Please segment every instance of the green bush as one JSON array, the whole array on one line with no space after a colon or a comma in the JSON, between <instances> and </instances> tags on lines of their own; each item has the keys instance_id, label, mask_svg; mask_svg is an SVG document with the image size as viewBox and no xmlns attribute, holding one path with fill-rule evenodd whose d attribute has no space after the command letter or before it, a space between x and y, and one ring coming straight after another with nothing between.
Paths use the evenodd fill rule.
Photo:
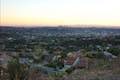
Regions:
<instances>
[{"instance_id":1,"label":"green bush","mask_svg":"<svg viewBox=\"0 0 120 80\"><path fill-rule=\"evenodd\" d=\"M112 53L113 55L118 56L120 53L120 49L118 48L111 48L107 50L109 51L108 52Z\"/></svg>"},{"instance_id":2,"label":"green bush","mask_svg":"<svg viewBox=\"0 0 120 80\"><path fill-rule=\"evenodd\" d=\"M52 68L56 68L56 64L54 63L48 63L50 64L46 64L45 66L52 67Z\"/></svg>"},{"instance_id":3,"label":"green bush","mask_svg":"<svg viewBox=\"0 0 120 80\"><path fill-rule=\"evenodd\" d=\"M8 62L8 67L7 65L8 69L9 79L12 80L24 80L27 75L28 66L23 65L19 63L19 58L14 58L16 59L12 59L12 60Z\"/></svg>"},{"instance_id":4,"label":"green bush","mask_svg":"<svg viewBox=\"0 0 120 80\"><path fill-rule=\"evenodd\" d=\"M69 74L73 72L74 70L74 68L70 68L65 71L65 72Z\"/></svg>"},{"instance_id":5,"label":"green bush","mask_svg":"<svg viewBox=\"0 0 120 80\"><path fill-rule=\"evenodd\" d=\"M99 59L104 58L104 54L100 52L92 53L93 52L88 52L84 54L86 55L85 56L89 58L98 58Z\"/></svg>"}]
</instances>

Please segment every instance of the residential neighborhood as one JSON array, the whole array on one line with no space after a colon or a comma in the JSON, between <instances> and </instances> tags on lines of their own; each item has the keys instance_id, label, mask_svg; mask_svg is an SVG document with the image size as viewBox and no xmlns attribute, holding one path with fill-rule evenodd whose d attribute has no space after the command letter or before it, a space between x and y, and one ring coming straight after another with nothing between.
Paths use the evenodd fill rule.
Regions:
<instances>
[{"instance_id":1,"label":"residential neighborhood","mask_svg":"<svg viewBox=\"0 0 120 80\"><path fill-rule=\"evenodd\" d=\"M2 28L1 26L0 31L0 76L1 80L103 80L119 80L120 78L119 60L120 54L120 37L119 30L117 29L99 29L99 28L94 30L93 28L76 28L72 28L72 32L71 33L71 28L40 28L9 28ZM103 74L107 74L104 77ZM108 78L113 77L110 79ZM96 74L93 73L96 72Z\"/></svg>"}]
</instances>

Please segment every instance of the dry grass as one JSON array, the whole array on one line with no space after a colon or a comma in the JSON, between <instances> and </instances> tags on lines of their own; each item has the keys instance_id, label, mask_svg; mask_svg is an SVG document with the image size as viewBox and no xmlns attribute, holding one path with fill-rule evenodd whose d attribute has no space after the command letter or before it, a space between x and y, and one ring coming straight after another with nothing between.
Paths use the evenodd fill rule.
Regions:
<instances>
[{"instance_id":1,"label":"dry grass","mask_svg":"<svg viewBox=\"0 0 120 80\"><path fill-rule=\"evenodd\" d=\"M98 61L93 61L94 65L93 67L92 65L92 69L90 66L89 70L85 69L79 69L75 70L72 74L68 75L66 75L66 79L64 80L120 80L120 55L119 57L111 62L106 62L105 60L105 62L97 60ZM103 63L103 64L100 63L104 62Z\"/></svg>"}]
</instances>

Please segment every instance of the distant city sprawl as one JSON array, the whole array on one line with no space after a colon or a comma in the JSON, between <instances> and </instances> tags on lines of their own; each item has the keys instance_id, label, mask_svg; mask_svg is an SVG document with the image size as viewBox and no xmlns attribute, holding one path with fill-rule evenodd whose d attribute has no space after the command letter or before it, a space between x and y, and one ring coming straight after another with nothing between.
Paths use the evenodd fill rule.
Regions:
<instances>
[{"instance_id":1,"label":"distant city sprawl","mask_svg":"<svg viewBox=\"0 0 120 80\"><path fill-rule=\"evenodd\" d=\"M4 27L0 26L0 79L3 80L120 80L120 67L119 69L120 63L120 29L108 28L77 28L60 26L58 27L37 27L33 28L17 27Z\"/></svg>"}]
</instances>

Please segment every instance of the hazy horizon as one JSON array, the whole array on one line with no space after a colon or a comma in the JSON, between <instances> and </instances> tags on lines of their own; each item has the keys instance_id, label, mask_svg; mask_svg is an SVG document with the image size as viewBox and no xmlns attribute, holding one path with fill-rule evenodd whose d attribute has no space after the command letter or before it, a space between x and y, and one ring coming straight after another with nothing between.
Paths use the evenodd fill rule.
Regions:
<instances>
[{"instance_id":1,"label":"hazy horizon","mask_svg":"<svg viewBox=\"0 0 120 80\"><path fill-rule=\"evenodd\" d=\"M1 7L0 8L0 26L14 26L18 27L22 26L26 27L31 26L50 26L69 25L73 27L77 25L87 25L88 27L92 25L93 26L100 27L104 26L105 27L110 27L114 26L115 27L120 28L120 4L119 6L120 1L118 0L0 0Z\"/></svg>"}]
</instances>

